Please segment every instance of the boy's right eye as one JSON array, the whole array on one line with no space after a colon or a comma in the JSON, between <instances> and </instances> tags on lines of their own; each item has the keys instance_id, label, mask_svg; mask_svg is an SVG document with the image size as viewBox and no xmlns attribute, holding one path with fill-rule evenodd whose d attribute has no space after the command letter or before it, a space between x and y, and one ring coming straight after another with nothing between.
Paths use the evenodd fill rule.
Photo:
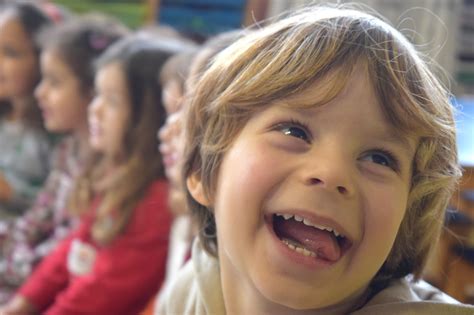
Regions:
<instances>
[{"instance_id":1,"label":"boy's right eye","mask_svg":"<svg viewBox=\"0 0 474 315\"><path fill-rule=\"evenodd\" d=\"M288 136L291 136L302 140L308 143L310 142L310 135L306 128L302 123L294 121L289 122L280 123L274 128L277 130Z\"/></svg>"}]
</instances>

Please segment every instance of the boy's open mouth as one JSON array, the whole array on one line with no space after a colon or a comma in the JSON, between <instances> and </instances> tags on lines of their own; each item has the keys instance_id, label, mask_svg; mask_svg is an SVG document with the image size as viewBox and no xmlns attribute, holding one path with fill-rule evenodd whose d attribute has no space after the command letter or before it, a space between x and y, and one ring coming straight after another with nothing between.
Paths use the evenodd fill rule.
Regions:
<instances>
[{"instance_id":1,"label":"boy's open mouth","mask_svg":"<svg viewBox=\"0 0 474 315\"><path fill-rule=\"evenodd\" d=\"M329 262L335 262L341 258L344 254L352 245L351 241L346 237L333 228L313 223L306 219L297 215L287 214L281 214L277 213L272 215L272 224L274 232L279 239L291 249L305 256L313 257L319 259Z\"/></svg>"}]
</instances>

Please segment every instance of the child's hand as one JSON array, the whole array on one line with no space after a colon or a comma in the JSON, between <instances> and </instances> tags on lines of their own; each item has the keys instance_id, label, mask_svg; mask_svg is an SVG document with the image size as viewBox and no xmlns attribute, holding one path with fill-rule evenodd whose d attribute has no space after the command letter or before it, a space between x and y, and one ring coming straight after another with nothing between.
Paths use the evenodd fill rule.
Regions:
<instances>
[{"instance_id":1,"label":"child's hand","mask_svg":"<svg viewBox=\"0 0 474 315\"><path fill-rule=\"evenodd\" d=\"M13 191L11 187L3 175L3 174L0 173L0 201L9 201L13 194Z\"/></svg>"},{"instance_id":2,"label":"child's hand","mask_svg":"<svg viewBox=\"0 0 474 315\"><path fill-rule=\"evenodd\" d=\"M17 295L10 301L7 305L0 308L0 315L26 315L37 314L37 312L34 306L25 298Z\"/></svg>"}]
</instances>

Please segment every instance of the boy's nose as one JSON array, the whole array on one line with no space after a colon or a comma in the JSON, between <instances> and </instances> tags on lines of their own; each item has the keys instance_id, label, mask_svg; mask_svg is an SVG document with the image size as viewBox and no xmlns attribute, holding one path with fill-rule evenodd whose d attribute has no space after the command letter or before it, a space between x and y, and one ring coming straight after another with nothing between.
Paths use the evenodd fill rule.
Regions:
<instances>
[{"instance_id":1,"label":"boy's nose","mask_svg":"<svg viewBox=\"0 0 474 315\"><path fill-rule=\"evenodd\" d=\"M336 184L332 184L328 179L323 179L315 177L311 177L313 178L309 178L308 183L310 185L320 185L326 188L336 191L342 195L348 195L349 193L348 185L343 185L345 184L340 185ZM322 177L324 176L319 176Z\"/></svg>"},{"instance_id":2,"label":"boy's nose","mask_svg":"<svg viewBox=\"0 0 474 315\"><path fill-rule=\"evenodd\" d=\"M322 188L332 192L348 197L354 193L353 172L350 166L352 164L342 156L332 155L313 157L311 162L307 164L308 168L304 180L306 185Z\"/></svg>"}]
</instances>

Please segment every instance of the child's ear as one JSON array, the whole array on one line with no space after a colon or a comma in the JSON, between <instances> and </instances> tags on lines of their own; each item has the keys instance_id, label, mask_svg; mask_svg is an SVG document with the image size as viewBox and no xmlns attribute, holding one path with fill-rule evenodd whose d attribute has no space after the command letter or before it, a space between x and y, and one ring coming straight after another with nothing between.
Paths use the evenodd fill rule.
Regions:
<instances>
[{"instance_id":1,"label":"child's ear","mask_svg":"<svg viewBox=\"0 0 474 315\"><path fill-rule=\"evenodd\" d=\"M205 193L203 187L200 177L195 173L187 177L186 182L187 188L191 195L196 201L202 205L207 207L210 206L210 202Z\"/></svg>"}]
</instances>

